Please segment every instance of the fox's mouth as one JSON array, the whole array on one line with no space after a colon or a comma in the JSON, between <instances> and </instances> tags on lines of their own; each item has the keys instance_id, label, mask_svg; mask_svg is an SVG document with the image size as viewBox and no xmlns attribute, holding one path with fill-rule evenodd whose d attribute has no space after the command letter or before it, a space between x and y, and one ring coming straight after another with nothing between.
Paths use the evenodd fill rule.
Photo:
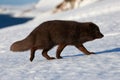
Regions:
<instances>
[{"instance_id":1,"label":"fox's mouth","mask_svg":"<svg viewBox=\"0 0 120 80\"><path fill-rule=\"evenodd\" d=\"M95 37L97 38L103 38L104 36L105 35L101 34L97 36Z\"/></svg>"}]
</instances>

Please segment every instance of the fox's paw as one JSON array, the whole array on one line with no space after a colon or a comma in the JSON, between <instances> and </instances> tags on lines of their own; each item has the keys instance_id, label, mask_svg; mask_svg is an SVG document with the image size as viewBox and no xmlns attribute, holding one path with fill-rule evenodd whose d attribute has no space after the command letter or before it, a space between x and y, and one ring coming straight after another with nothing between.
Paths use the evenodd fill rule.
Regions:
<instances>
[{"instance_id":1,"label":"fox's paw","mask_svg":"<svg viewBox=\"0 0 120 80\"><path fill-rule=\"evenodd\" d=\"M52 60L56 58L54 57L49 57L48 60Z\"/></svg>"},{"instance_id":2,"label":"fox's paw","mask_svg":"<svg viewBox=\"0 0 120 80\"><path fill-rule=\"evenodd\" d=\"M96 54L94 52L90 52L90 54Z\"/></svg>"},{"instance_id":3,"label":"fox's paw","mask_svg":"<svg viewBox=\"0 0 120 80\"><path fill-rule=\"evenodd\" d=\"M86 55L96 54L93 52L88 52L90 53L86 53Z\"/></svg>"},{"instance_id":4,"label":"fox's paw","mask_svg":"<svg viewBox=\"0 0 120 80\"><path fill-rule=\"evenodd\" d=\"M56 58L58 59L62 59L62 57L60 56L58 57Z\"/></svg>"}]
</instances>

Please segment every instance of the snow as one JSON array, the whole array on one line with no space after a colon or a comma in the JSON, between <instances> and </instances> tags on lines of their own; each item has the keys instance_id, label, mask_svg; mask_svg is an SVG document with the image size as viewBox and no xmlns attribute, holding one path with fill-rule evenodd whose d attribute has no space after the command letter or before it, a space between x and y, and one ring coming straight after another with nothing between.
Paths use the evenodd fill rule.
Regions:
<instances>
[{"instance_id":1,"label":"snow","mask_svg":"<svg viewBox=\"0 0 120 80\"><path fill-rule=\"evenodd\" d=\"M39 6L45 6L40 9L41 10L45 9L45 12L38 12L40 11L33 12L33 15L35 14L35 19L23 24L12 26L10 26L7 28L0 29L0 38L1 36L0 43L0 80L120 80L120 0L98 0L95 2L88 5L86 5L77 9L72 10L64 12L53 14L49 11L54 6L47 2L47 6L45 3L45 0L41 0L42 4ZM43 22L49 20L55 20L53 19L68 20L73 20L81 22L91 21L99 25L99 27L101 31L105 36L104 38L88 42L84 44L87 49L96 53L95 55L91 55L87 56L85 55L74 47L72 46L68 46L64 49L62 53L63 59L57 59L49 61L42 57L41 53L41 49L36 52L36 56L33 62L29 62L29 57L30 51L20 52L11 52L9 49L11 44L16 41L24 38L36 27ZM56 48L58 47L54 47L53 49L49 51L49 55L54 56L55 56ZM58 1L56 0L52 0L50 1L54 1L54 5L58 3Z\"/></svg>"}]
</instances>

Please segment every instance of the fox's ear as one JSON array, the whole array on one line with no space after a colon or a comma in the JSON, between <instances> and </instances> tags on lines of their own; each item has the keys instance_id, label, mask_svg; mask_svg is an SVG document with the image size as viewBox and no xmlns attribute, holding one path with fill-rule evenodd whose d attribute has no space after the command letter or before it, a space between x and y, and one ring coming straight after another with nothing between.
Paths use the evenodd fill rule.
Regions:
<instances>
[{"instance_id":1,"label":"fox's ear","mask_svg":"<svg viewBox=\"0 0 120 80\"><path fill-rule=\"evenodd\" d=\"M89 27L90 25L91 29L96 29L97 25L91 22L89 22Z\"/></svg>"}]
</instances>

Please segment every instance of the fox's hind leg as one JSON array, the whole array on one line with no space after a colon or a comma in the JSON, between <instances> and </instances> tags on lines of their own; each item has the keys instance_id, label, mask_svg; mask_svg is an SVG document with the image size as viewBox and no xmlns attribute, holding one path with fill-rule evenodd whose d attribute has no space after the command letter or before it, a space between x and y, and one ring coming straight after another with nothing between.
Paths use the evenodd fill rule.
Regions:
<instances>
[{"instance_id":1,"label":"fox's hind leg","mask_svg":"<svg viewBox=\"0 0 120 80\"><path fill-rule=\"evenodd\" d=\"M32 62L35 56L35 53L36 49L34 48L31 49L30 61Z\"/></svg>"},{"instance_id":2,"label":"fox's hind leg","mask_svg":"<svg viewBox=\"0 0 120 80\"><path fill-rule=\"evenodd\" d=\"M56 54L57 59L61 59L62 57L60 55L62 51L66 46L65 44L62 44L58 45L58 46Z\"/></svg>"},{"instance_id":3,"label":"fox's hind leg","mask_svg":"<svg viewBox=\"0 0 120 80\"><path fill-rule=\"evenodd\" d=\"M53 57L50 57L47 53L51 48L49 49L43 49L42 54L47 60L51 60L56 58Z\"/></svg>"}]
</instances>

